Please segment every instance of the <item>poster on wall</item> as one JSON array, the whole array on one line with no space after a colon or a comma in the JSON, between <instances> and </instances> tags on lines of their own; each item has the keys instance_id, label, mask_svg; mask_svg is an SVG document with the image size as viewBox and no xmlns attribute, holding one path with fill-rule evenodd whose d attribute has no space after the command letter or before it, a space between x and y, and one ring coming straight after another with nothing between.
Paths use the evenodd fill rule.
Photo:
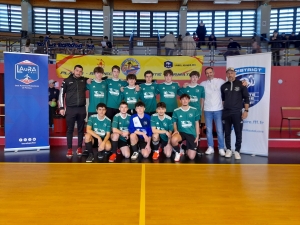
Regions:
<instances>
[{"instance_id":1,"label":"poster on wall","mask_svg":"<svg viewBox=\"0 0 300 225\"><path fill-rule=\"evenodd\" d=\"M48 55L22 53L4 52L4 67L5 89L5 151L28 150L45 149L49 149L49 116L48 93Z\"/></svg>"},{"instance_id":2,"label":"poster on wall","mask_svg":"<svg viewBox=\"0 0 300 225\"><path fill-rule=\"evenodd\" d=\"M271 65L271 52L267 53L262 53L228 57L227 60L227 68L231 67L235 68L236 75L236 79L240 80L244 80L248 83L247 87L249 92L250 106L248 116L243 122L242 142L241 153L253 154L255 155L268 156L269 121L270 101ZM232 142L231 146L233 150L236 142L234 131L232 131L231 138Z\"/></svg>"},{"instance_id":3,"label":"poster on wall","mask_svg":"<svg viewBox=\"0 0 300 225\"><path fill-rule=\"evenodd\" d=\"M144 79L144 71L150 70L154 73L153 79L158 80L164 80L163 72L168 69L172 70L174 74L174 80L190 80L189 74L193 71L202 71L203 60L203 56L130 56L113 56L91 55L70 55L58 54L56 58L56 73L59 78L66 78L73 70L75 65L82 65L85 77L93 78L93 71L95 67L99 66L103 68L106 76L111 77L111 68L115 65L120 66L120 79L126 79L127 74L135 74L138 79Z\"/></svg>"}]
</instances>

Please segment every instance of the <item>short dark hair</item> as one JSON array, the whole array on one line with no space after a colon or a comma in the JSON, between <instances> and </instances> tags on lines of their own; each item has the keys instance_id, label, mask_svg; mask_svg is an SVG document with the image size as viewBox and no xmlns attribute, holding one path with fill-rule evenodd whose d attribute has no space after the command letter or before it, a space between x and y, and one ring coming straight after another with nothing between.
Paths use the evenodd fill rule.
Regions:
<instances>
[{"instance_id":1,"label":"short dark hair","mask_svg":"<svg viewBox=\"0 0 300 225\"><path fill-rule=\"evenodd\" d=\"M198 71L193 71L188 75L191 77L195 75L195 76L200 77L200 75Z\"/></svg>"},{"instance_id":2,"label":"short dark hair","mask_svg":"<svg viewBox=\"0 0 300 225\"><path fill-rule=\"evenodd\" d=\"M214 71L212 67L207 67L205 70L205 74L207 70L210 69L213 71Z\"/></svg>"},{"instance_id":3,"label":"short dark hair","mask_svg":"<svg viewBox=\"0 0 300 225\"><path fill-rule=\"evenodd\" d=\"M139 101L135 103L135 108L138 107L145 107L145 104L141 101Z\"/></svg>"},{"instance_id":4,"label":"short dark hair","mask_svg":"<svg viewBox=\"0 0 300 225\"><path fill-rule=\"evenodd\" d=\"M187 94L183 94L180 96L180 101L182 98L186 98L190 99L190 96Z\"/></svg>"},{"instance_id":5,"label":"short dark hair","mask_svg":"<svg viewBox=\"0 0 300 225\"><path fill-rule=\"evenodd\" d=\"M63 39L64 39L64 36L61 36L58 38Z\"/></svg>"},{"instance_id":6,"label":"short dark hair","mask_svg":"<svg viewBox=\"0 0 300 225\"><path fill-rule=\"evenodd\" d=\"M120 72L120 67L116 65L115 64L112 68L112 72L115 68L116 69Z\"/></svg>"},{"instance_id":7,"label":"short dark hair","mask_svg":"<svg viewBox=\"0 0 300 225\"><path fill-rule=\"evenodd\" d=\"M164 72L164 76L167 76L169 73L172 77L173 75L173 71L169 69L170 70L165 70Z\"/></svg>"},{"instance_id":8,"label":"short dark hair","mask_svg":"<svg viewBox=\"0 0 300 225\"><path fill-rule=\"evenodd\" d=\"M76 68L81 68L83 71L83 67L80 65L75 65L74 67L74 71Z\"/></svg>"},{"instance_id":9,"label":"short dark hair","mask_svg":"<svg viewBox=\"0 0 300 225\"><path fill-rule=\"evenodd\" d=\"M104 69L102 67L98 66L99 67L95 67L93 73L98 73L96 72L104 74Z\"/></svg>"},{"instance_id":10,"label":"short dark hair","mask_svg":"<svg viewBox=\"0 0 300 225\"><path fill-rule=\"evenodd\" d=\"M105 108L105 111L107 109L106 104L102 103L98 103L96 107L96 110L98 110L98 108Z\"/></svg>"},{"instance_id":11,"label":"short dark hair","mask_svg":"<svg viewBox=\"0 0 300 225\"><path fill-rule=\"evenodd\" d=\"M146 72L145 70L144 77L146 77L146 74L151 74L153 77L153 72L151 70L147 70Z\"/></svg>"},{"instance_id":12,"label":"short dark hair","mask_svg":"<svg viewBox=\"0 0 300 225\"><path fill-rule=\"evenodd\" d=\"M106 36L104 36L104 39L108 39L108 37Z\"/></svg>"},{"instance_id":13,"label":"short dark hair","mask_svg":"<svg viewBox=\"0 0 300 225\"><path fill-rule=\"evenodd\" d=\"M166 108L166 104L163 102L159 102L158 101L157 106L156 108L160 108L158 107L162 108Z\"/></svg>"},{"instance_id":14,"label":"short dark hair","mask_svg":"<svg viewBox=\"0 0 300 225\"><path fill-rule=\"evenodd\" d=\"M51 31L47 31L46 33L47 35L51 35Z\"/></svg>"},{"instance_id":15,"label":"short dark hair","mask_svg":"<svg viewBox=\"0 0 300 225\"><path fill-rule=\"evenodd\" d=\"M118 105L120 106L123 105L127 105L128 107L128 103L124 101L120 101L122 102Z\"/></svg>"},{"instance_id":16,"label":"short dark hair","mask_svg":"<svg viewBox=\"0 0 300 225\"><path fill-rule=\"evenodd\" d=\"M128 74L126 78L127 81L130 79L138 80L137 79L135 74Z\"/></svg>"}]
</instances>

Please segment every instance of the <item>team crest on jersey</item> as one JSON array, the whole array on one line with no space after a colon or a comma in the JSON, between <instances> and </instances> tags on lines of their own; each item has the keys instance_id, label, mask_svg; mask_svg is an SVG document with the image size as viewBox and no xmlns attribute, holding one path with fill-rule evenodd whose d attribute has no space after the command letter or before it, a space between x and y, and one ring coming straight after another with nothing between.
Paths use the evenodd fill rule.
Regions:
<instances>
[{"instance_id":1,"label":"team crest on jersey","mask_svg":"<svg viewBox=\"0 0 300 225\"><path fill-rule=\"evenodd\" d=\"M166 128L167 125L168 124L164 122L163 124Z\"/></svg>"},{"instance_id":2,"label":"team crest on jersey","mask_svg":"<svg viewBox=\"0 0 300 225\"><path fill-rule=\"evenodd\" d=\"M139 73L140 69L140 64L136 59L132 58L128 58L122 62L121 67L122 72L126 77L129 74L133 74L137 75Z\"/></svg>"},{"instance_id":3,"label":"team crest on jersey","mask_svg":"<svg viewBox=\"0 0 300 225\"><path fill-rule=\"evenodd\" d=\"M39 66L29 61L30 60L26 60L15 64L15 79L25 84L29 84L34 82L38 80L39 78Z\"/></svg>"},{"instance_id":4,"label":"team crest on jersey","mask_svg":"<svg viewBox=\"0 0 300 225\"><path fill-rule=\"evenodd\" d=\"M189 113L189 117L193 117L193 114L191 113Z\"/></svg>"},{"instance_id":5,"label":"team crest on jersey","mask_svg":"<svg viewBox=\"0 0 300 225\"><path fill-rule=\"evenodd\" d=\"M148 124L147 121L144 121L143 124L146 125Z\"/></svg>"},{"instance_id":6,"label":"team crest on jersey","mask_svg":"<svg viewBox=\"0 0 300 225\"><path fill-rule=\"evenodd\" d=\"M262 98L264 94L265 88L265 76L266 68L264 67L254 67L248 66L250 67L243 67L237 68L235 69L236 73L236 78L239 80L243 81L243 80L247 81L247 86L249 94L250 106L251 107L257 104Z\"/></svg>"}]
</instances>

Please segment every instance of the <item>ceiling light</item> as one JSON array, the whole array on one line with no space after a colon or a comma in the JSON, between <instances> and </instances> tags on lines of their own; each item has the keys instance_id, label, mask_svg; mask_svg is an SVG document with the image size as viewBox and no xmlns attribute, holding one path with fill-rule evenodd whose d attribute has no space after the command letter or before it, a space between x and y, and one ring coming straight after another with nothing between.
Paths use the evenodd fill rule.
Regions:
<instances>
[{"instance_id":1,"label":"ceiling light","mask_svg":"<svg viewBox=\"0 0 300 225\"><path fill-rule=\"evenodd\" d=\"M48 0L51 2L76 2L76 0Z\"/></svg>"},{"instance_id":2,"label":"ceiling light","mask_svg":"<svg viewBox=\"0 0 300 225\"><path fill-rule=\"evenodd\" d=\"M158 0L132 0L132 3L158 3Z\"/></svg>"},{"instance_id":3,"label":"ceiling light","mask_svg":"<svg viewBox=\"0 0 300 225\"><path fill-rule=\"evenodd\" d=\"M233 0L215 0L214 3L215 4L239 4L242 2L239 0L235 0L237 1Z\"/></svg>"}]
</instances>

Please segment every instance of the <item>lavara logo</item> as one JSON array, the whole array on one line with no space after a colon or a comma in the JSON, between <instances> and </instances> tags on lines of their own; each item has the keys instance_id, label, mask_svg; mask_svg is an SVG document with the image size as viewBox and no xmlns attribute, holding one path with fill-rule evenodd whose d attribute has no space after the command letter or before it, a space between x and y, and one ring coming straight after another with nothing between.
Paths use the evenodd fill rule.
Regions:
<instances>
[{"instance_id":1,"label":"lavara logo","mask_svg":"<svg viewBox=\"0 0 300 225\"><path fill-rule=\"evenodd\" d=\"M265 67L253 67L249 66L247 67L243 67L239 68L235 68L237 80L238 79L242 81L244 80L247 81L247 86L249 94L250 103L250 107L251 107L257 104L262 98L264 94L265 88L265 71L266 71Z\"/></svg>"},{"instance_id":2,"label":"lavara logo","mask_svg":"<svg viewBox=\"0 0 300 225\"><path fill-rule=\"evenodd\" d=\"M132 58L128 58L122 62L121 67L122 73L127 76L129 74L133 74L137 75L139 73L140 69L140 64L136 59Z\"/></svg>"},{"instance_id":3,"label":"lavara logo","mask_svg":"<svg viewBox=\"0 0 300 225\"><path fill-rule=\"evenodd\" d=\"M39 66L27 60L15 64L15 79L25 84L29 84L34 82L38 80L39 78Z\"/></svg>"}]
</instances>

